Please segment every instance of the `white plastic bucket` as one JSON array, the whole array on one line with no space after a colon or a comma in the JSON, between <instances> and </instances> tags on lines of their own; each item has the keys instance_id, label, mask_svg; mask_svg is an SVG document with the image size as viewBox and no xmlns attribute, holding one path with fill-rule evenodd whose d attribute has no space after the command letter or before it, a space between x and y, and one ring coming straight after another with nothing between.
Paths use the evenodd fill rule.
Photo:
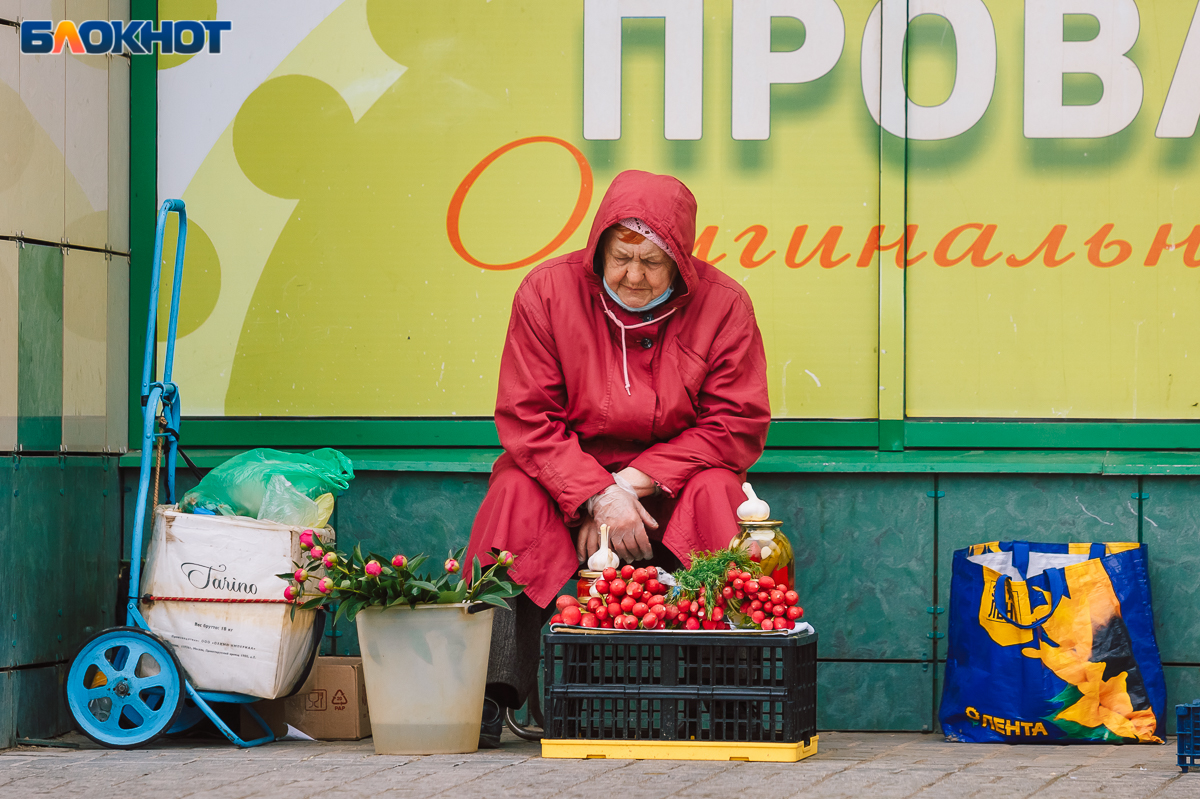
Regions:
<instances>
[{"instance_id":1,"label":"white plastic bucket","mask_svg":"<svg viewBox=\"0 0 1200 799\"><path fill-rule=\"evenodd\" d=\"M375 750L377 754L452 754L476 752L478 746L492 625L492 608L469 615L465 604L430 605L363 608L356 617Z\"/></svg>"}]
</instances>

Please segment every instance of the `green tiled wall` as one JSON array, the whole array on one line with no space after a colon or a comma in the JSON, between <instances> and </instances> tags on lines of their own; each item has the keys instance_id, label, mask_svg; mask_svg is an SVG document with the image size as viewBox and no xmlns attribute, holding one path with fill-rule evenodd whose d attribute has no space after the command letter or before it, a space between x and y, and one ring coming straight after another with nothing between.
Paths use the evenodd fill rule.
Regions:
<instances>
[{"instance_id":1,"label":"green tiled wall","mask_svg":"<svg viewBox=\"0 0 1200 799\"><path fill-rule=\"evenodd\" d=\"M19 250L18 278L18 442L23 450L58 452L62 441L63 339L63 258L61 249L42 246L28 245Z\"/></svg>"}]
</instances>

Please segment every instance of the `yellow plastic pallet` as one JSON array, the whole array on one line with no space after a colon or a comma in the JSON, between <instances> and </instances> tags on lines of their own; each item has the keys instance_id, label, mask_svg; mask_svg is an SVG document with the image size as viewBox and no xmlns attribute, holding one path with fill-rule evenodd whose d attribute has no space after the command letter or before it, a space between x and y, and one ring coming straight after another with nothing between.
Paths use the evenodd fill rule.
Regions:
<instances>
[{"instance_id":1,"label":"yellow plastic pallet","mask_svg":"<svg viewBox=\"0 0 1200 799\"><path fill-rule=\"evenodd\" d=\"M814 735L808 744L733 742L586 740L542 739L542 758L593 759L597 758L620 759L689 760L722 760L761 762L795 762L818 753L818 736Z\"/></svg>"}]
</instances>

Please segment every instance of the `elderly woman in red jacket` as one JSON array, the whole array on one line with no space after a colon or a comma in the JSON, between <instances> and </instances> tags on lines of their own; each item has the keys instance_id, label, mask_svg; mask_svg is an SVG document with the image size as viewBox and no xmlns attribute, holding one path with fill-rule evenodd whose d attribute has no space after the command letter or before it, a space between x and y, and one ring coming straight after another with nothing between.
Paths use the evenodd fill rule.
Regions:
<instances>
[{"instance_id":1,"label":"elderly woman in red jacket","mask_svg":"<svg viewBox=\"0 0 1200 799\"><path fill-rule=\"evenodd\" d=\"M676 178L627 170L615 178L599 207L585 248L545 262L530 272L516 292L501 362L495 419L504 452L494 465L487 494L474 522L467 559L494 548L515 553L514 579L527 586L511 612L496 611L481 746L498 743L500 706L519 707L536 683L541 628L558 593L599 545L599 525L609 525L612 548L624 563L674 557L687 565L689 552L724 548L737 533L736 516L744 473L762 454L770 417L763 345L747 292L734 280L693 255L697 204L691 192Z\"/></svg>"}]
</instances>

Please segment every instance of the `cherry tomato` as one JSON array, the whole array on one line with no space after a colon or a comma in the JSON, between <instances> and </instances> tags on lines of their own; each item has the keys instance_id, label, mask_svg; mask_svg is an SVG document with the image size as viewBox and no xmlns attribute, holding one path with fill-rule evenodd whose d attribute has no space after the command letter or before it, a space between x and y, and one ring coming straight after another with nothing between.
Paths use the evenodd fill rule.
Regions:
<instances>
[{"instance_id":1,"label":"cherry tomato","mask_svg":"<svg viewBox=\"0 0 1200 799\"><path fill-rule=\"evenodd\" d=\"M787 608L786 615L789 620L798 620L802 615L802 610L798 607L792 606Z\"/></svg>"},{"instance_id":2,"label":"cherry tomato","mask_svg":"<svg viewBox=\"0 0 1200 799\"><path fill-rule=\"evenodd\" d=\"M563 622L561 613L556 613L550 618L549 623L552 624L562 624Z\"/></svg>"},{"instance_id":3,"label":"cherry tomato","mask_svg":"<svg viewBox=\"0 0 1200 799\"><path fill-rule=\"evenodd\" d=\"M645 583L645 590L649 593L654 595L665 593L664 587L660 581L652 577Z\"/></svg>"},{"instance_id":4,"label":"cherry tomato","mask_svg":"<svg viewBox=\"0 0 1200 799\"><path fill-rule=\"evenodd\" d=\"M751 614L751 618L756 624L760 624L766 618L766 614L760 610L756 610Z\"/></svg>"},{"instance_id":5,"label":"cherry tomato","mask_svg":"<svg viewBox=\"0 0 1200 799\"><path fill-rule=\"evenodd\" d=\"M645 584L649 578L649 572L644 568L636 568L632 574L632 580L639 583Z\"/></svg>"},{"instance_id":6,"label":"cherry tomato","mask_svg":"<svg viewBox=\"0 0 1200 799\"><path fill-rule=\"evenodd\" d=\"M621 568L620 573L621 577L626 580L630 579L634 573L634 569L632 565L627 564Z\"/></svg>"},{"instance_id":7,"label":"cherry tomato","mask_svg":"<svg viewBox=\"0 0 1200 799\"><path fill-rule=\"evenodd\" d=\"M576 626L581 623L582 613L578 606L574 605L562 609L562 613L563 623L569 625Z\"/></svg>"},{"instance_id":8,"label":"cherry tomato","mask_svg":"<svg viewBox=\"0 0 1200 799\"><path fill-rule=\"evenodd\" d=\"M797 605L799 598L797 592L793 591L787 591L784 596L786 604L791 605Z\"/></svg>"},{"instance_id":9,"label":"cherry tomato","mask_svg":"<svg viewBox=\"0 0 1200 799\"><path fill-rule=\"evenodd\" d=\"M694 617L691 617L686 620L685 627L688 630L695 630L700 629L701 624L699 620Z\"/></svg>"},{"instance_id":10,"label":"cherry tomato","mask_svg":"<svg viewBox=\"0 0 1200 799\"><path fill-rule=\"evenodd\" d=\"M637 603L635 599L629 596L625 596L620 603L621 610L627 614Z\"/></svg>"},{"instance_id":11,"label":"cherry tomato","mask_svg":"<svg viewBox=\"0 0 1200 799\"><path fill-rule=\"evenodd\" d=\"M647 613L641 618L642 626L646 629L653 629L657 627L660 621L658 616L654 613Z\"/></svg>"},{"instance_id":12,"label":"cherry tomato","mask_svg":"<svg viewBox=\"0 0 1200 799\"><path fill-rule=\"evenodd\" d=\"M784 601L784 593L780 591L776 590L771 590L769 594L770 599L773 604L782 604Z\"/></svg>"},{"instance_id":13,"label":"cherry tomato","mask_svg":"<svg viewBox=\"0 0 1200 799\"><path fill-rule=\"evenodd\" d=\"M759 583L753 579L746 582L745 585L744 590L752 594L759 592Z\"/></svg>"},{"instance_id":14,"label":"cherry tomato","mask_svg":"<svg viewBox=\"0 0 1200 799\"><path fill-rule=\"evenodd\" d=\"M609 616L614 619L622 614L622 608L619 602L614 601L610 601L607 607Z\"/></svg>"},{"instance_id":15,"label":"cherry tomato","mask_svg":"<svg viewBox=\"0 0 1200 799\"><path fill-rule=\"evenodd\" d=\"M599 579L595 581L594 586L597 592L602 595L608 594L610 587L610 585L608 581L604 579Z\"/></svg>"},{"instance_id":16,"label":"cherry tomato","mask_svg":"<svg viewBox=\"0 0 1200 799\"><path fill-rule=\"evenodd\" d=\"M775 618L773 624L774 629L779 630L787 629L791 623L787 619L781 618Z\"/></svg>"},{"instance_id":17,"label":"cherry tomato","mask_svg":"<svg viewBox=\"0 0 1200 799\"><path fill-rule=\"evenodd\" d=\"M761 588L769 590L775 587L775 581L769 576L763 575L765 576L760 577L758 581Z\"/></svg>"},{"instance_id":18,"label":"cherry tomato","mask_svg":"<svg viewBox=\"0 0 1200 799\"><path fill-rule=\"evenodd\" d=\"M635 598L638 599L644 594L644 588L643 584L635 580L636 581L629 582L626 587L626 594Z\"/></svg>"},{"instance_id":19,"label":"cherry tomato","mask_svg":"<svg viewBox=\"0 0 1200 799\"><path fill-rule=\"evenodd\" d=\"M612 598L619 598L625 594L627 585L625 581L621 579L617 579L611 582L609 593Z\"/></svg>"},{"instance_id":20,"label":"cherry tomato","mask_svg":"<svg viewBox=\"0 0 1200 799\"><path fill-rule=\"evenodd\" d=\"M602 573L602 578L606 581L610 582L616 578L618 574L617 570L611 567L603 570Z\"/></svg>"},{"instance_id":21,"label":"cherry tomato","mask_svg":"<svg viewBox=\"0 0 1200 799\"><path fill-rule=\"evenodd\" d=\"M581 626L588 628L599 628L599 620L595 614L591 613L583 613L581 619Z\"/></svg>"},{"instance_id":22,"label":"cherry tomato","mask_svg":"<svg viewBox=\"0 0 1200 799\"><path fill-rule=\"evenodd\" d=\"M603 606L601 606L594 611L597 618L601 621L603 621L610 618L608 608Z\"/></svg>"},{"instance_id":23,"label":"cherry tomato","mask_svg":"<svg viewBox=\"0 0 1200 799\"><path fill-rule=\"evenodd\" d=\"M771 609L771 614L777 617L781 617L785 614L786 610L785 606L779 605L773 605Z\"/></svg>"}]
</instances>

